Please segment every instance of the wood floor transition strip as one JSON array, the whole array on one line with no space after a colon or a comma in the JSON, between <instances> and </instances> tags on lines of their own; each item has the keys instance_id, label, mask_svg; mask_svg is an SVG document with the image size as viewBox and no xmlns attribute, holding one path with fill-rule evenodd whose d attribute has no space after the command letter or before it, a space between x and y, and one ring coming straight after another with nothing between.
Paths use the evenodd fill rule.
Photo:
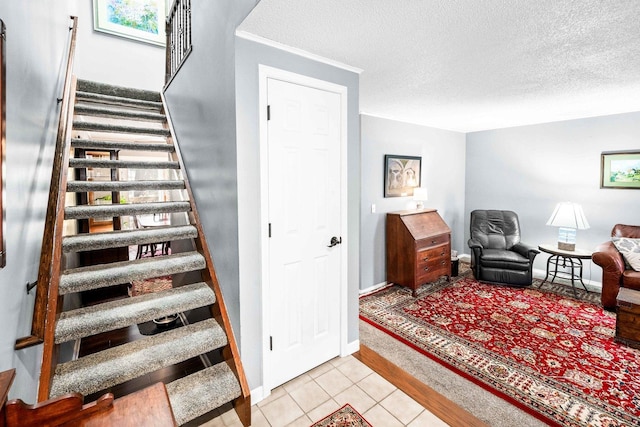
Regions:
<instances>
[{"instance_id":1,"label":"wood floor transition strip","mask_svg":"<svg viewBox=\"0 0 640 427\"><path fill-rule=\"evenodd\" d=\"M439 418L451 426L480 427L488 427L488 425L427 385L419 381L402 369L385 359L367 346L361 345L359 351L354 354L355 357L431 412Z\"/></svg>"}]
</instances>

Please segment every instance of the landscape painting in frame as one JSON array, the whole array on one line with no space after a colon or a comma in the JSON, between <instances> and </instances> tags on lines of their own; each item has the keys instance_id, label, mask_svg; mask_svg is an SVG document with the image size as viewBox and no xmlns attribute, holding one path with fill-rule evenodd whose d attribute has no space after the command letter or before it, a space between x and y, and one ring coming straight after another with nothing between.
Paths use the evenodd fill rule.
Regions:
<instances>
[{"instance_id":1,"label":"landscape painting in frame","mask_svg":"<svg viewBox=\"0 0 640 427\"><path fill-rule=\"evenodd\" d=\"M393 155L385 155L384 184L384 197L396 197L413 196L414 187L415 188L420 186L421 172L421 157Z\"/></svg>"},{"instance_id":2,"label":"landscape painting in frame","mask_svg":"<svg viewBox=\"0 0 640 427\"><path fill-rule=\"evenodd\" d=\"M165 30L166 10L166 0L94 0L93 4L94 10L94 30L157 45L164 46L166 42Z\"/></svg>"},{"instance_id":3,"label":"landscape painting in frame","mask_svg":"<svg viewBox=\"0 0 640 427\"><path fill-rule=\"evenodd\" d=\"M619 151L617 152L603 152L601 156L601 188L615 188L640 189L640 151Z\"/></svg>"}]
</instances>

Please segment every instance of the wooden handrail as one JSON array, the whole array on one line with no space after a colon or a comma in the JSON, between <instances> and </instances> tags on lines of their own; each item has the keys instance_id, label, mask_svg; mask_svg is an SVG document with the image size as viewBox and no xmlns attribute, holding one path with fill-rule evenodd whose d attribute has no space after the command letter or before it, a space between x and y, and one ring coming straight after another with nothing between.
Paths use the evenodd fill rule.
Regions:
<instances>
[{"instance_id":1,"label":"wooden handrail","mask_svg":"<svg viewBox=\"0 0 640 427\"><path fill-rule=\"evenodd\" d=\"M70 124L73 118L71 112L72 104L71 100L73 76L73 67L75 51L78 18L71 15L72 25L68 28L71 32L60 112L53 167L43 237L38 275L36 296L32 322L31 334L16 340L15 349L21 349L44 342L47 317L52 317L47 313L52 310L55 317L57 298L57 282L54 287L51 279L58 280L58 274L54 274L54 270L60 269L62 231L64 218L63 214L65 194L59 190L65 188L68 168L62 166L68 157L70 140L69 135ZM54 303L52 308L50 305L52 298ZM43 364L43 372L47 369ZM46 353L43 358L47 357Z\"/></svg>"}]
</instances>

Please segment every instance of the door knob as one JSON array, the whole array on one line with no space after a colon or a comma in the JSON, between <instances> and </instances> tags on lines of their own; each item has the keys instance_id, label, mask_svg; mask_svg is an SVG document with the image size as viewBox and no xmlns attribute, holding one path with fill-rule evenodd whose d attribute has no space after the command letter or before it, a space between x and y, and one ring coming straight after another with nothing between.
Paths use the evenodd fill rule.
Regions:
<instances>
[{"instance_id":1,"label":"door knob","mask_svg":"<svg viewBox=\"0 0 640 427\"><path fill-rule=\"evenodd\" d=\"M331 238L330 243L331 244L326 247L333 247L337 245L342 243L342 239L341 237L339 238L335 236Z\"/></svg>"}]
</instances>

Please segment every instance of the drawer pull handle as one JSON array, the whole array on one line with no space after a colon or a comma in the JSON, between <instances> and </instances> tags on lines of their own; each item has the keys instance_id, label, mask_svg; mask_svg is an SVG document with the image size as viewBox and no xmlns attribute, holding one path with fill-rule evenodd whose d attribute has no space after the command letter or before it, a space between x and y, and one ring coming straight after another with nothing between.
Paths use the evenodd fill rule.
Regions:
<instances>
[{"instance_id":1,"label":"drawer pull handle","mask_svg":"<svg viewBox=\"0 0 640 427\"><path fill-rule=\"evenodd\" d=\"M445 260L441 261L441 265L445 265L447 263L444 261Z\"/></svg>"},{"instance_id":2,"label":"drawer pull handle","mask_svg":"<svg viewBox=\"0 0 640 427\"><path fill-rule=\"evenodd\" d=\"M432 240L432 244L435 244L437 241L438 240Z\"/></svg>"},{"instance_id":3,"label":"drawer pull handle","mask_svg":"<svg viewBox=\"0 0 640 427\"><path fill-rule=\"evenodd\" d=\"M443 252L445 251L441 252L440 256L444 256L445 252Z\"/></svg>"},{"instance_id":4,"label":"drawer pull handle","mask_svg":"<svg viewBox=\"0 0 640 427\"><path fill-rule=\"evenodd\" d=\"M424 271L428 271L429 269L429 267L425 267L424 270Z\"/></svg>"},{"instance_id":5,"label":"drawer pull handle","mask_svg":"<svg viewBox=\"0 0 640 427\"><path fill-rule=\"evenodd\" d=\"M430 258L426 257L422 260L424 261L428 261L428 259Z\"/></svg>"}]
</instances>

